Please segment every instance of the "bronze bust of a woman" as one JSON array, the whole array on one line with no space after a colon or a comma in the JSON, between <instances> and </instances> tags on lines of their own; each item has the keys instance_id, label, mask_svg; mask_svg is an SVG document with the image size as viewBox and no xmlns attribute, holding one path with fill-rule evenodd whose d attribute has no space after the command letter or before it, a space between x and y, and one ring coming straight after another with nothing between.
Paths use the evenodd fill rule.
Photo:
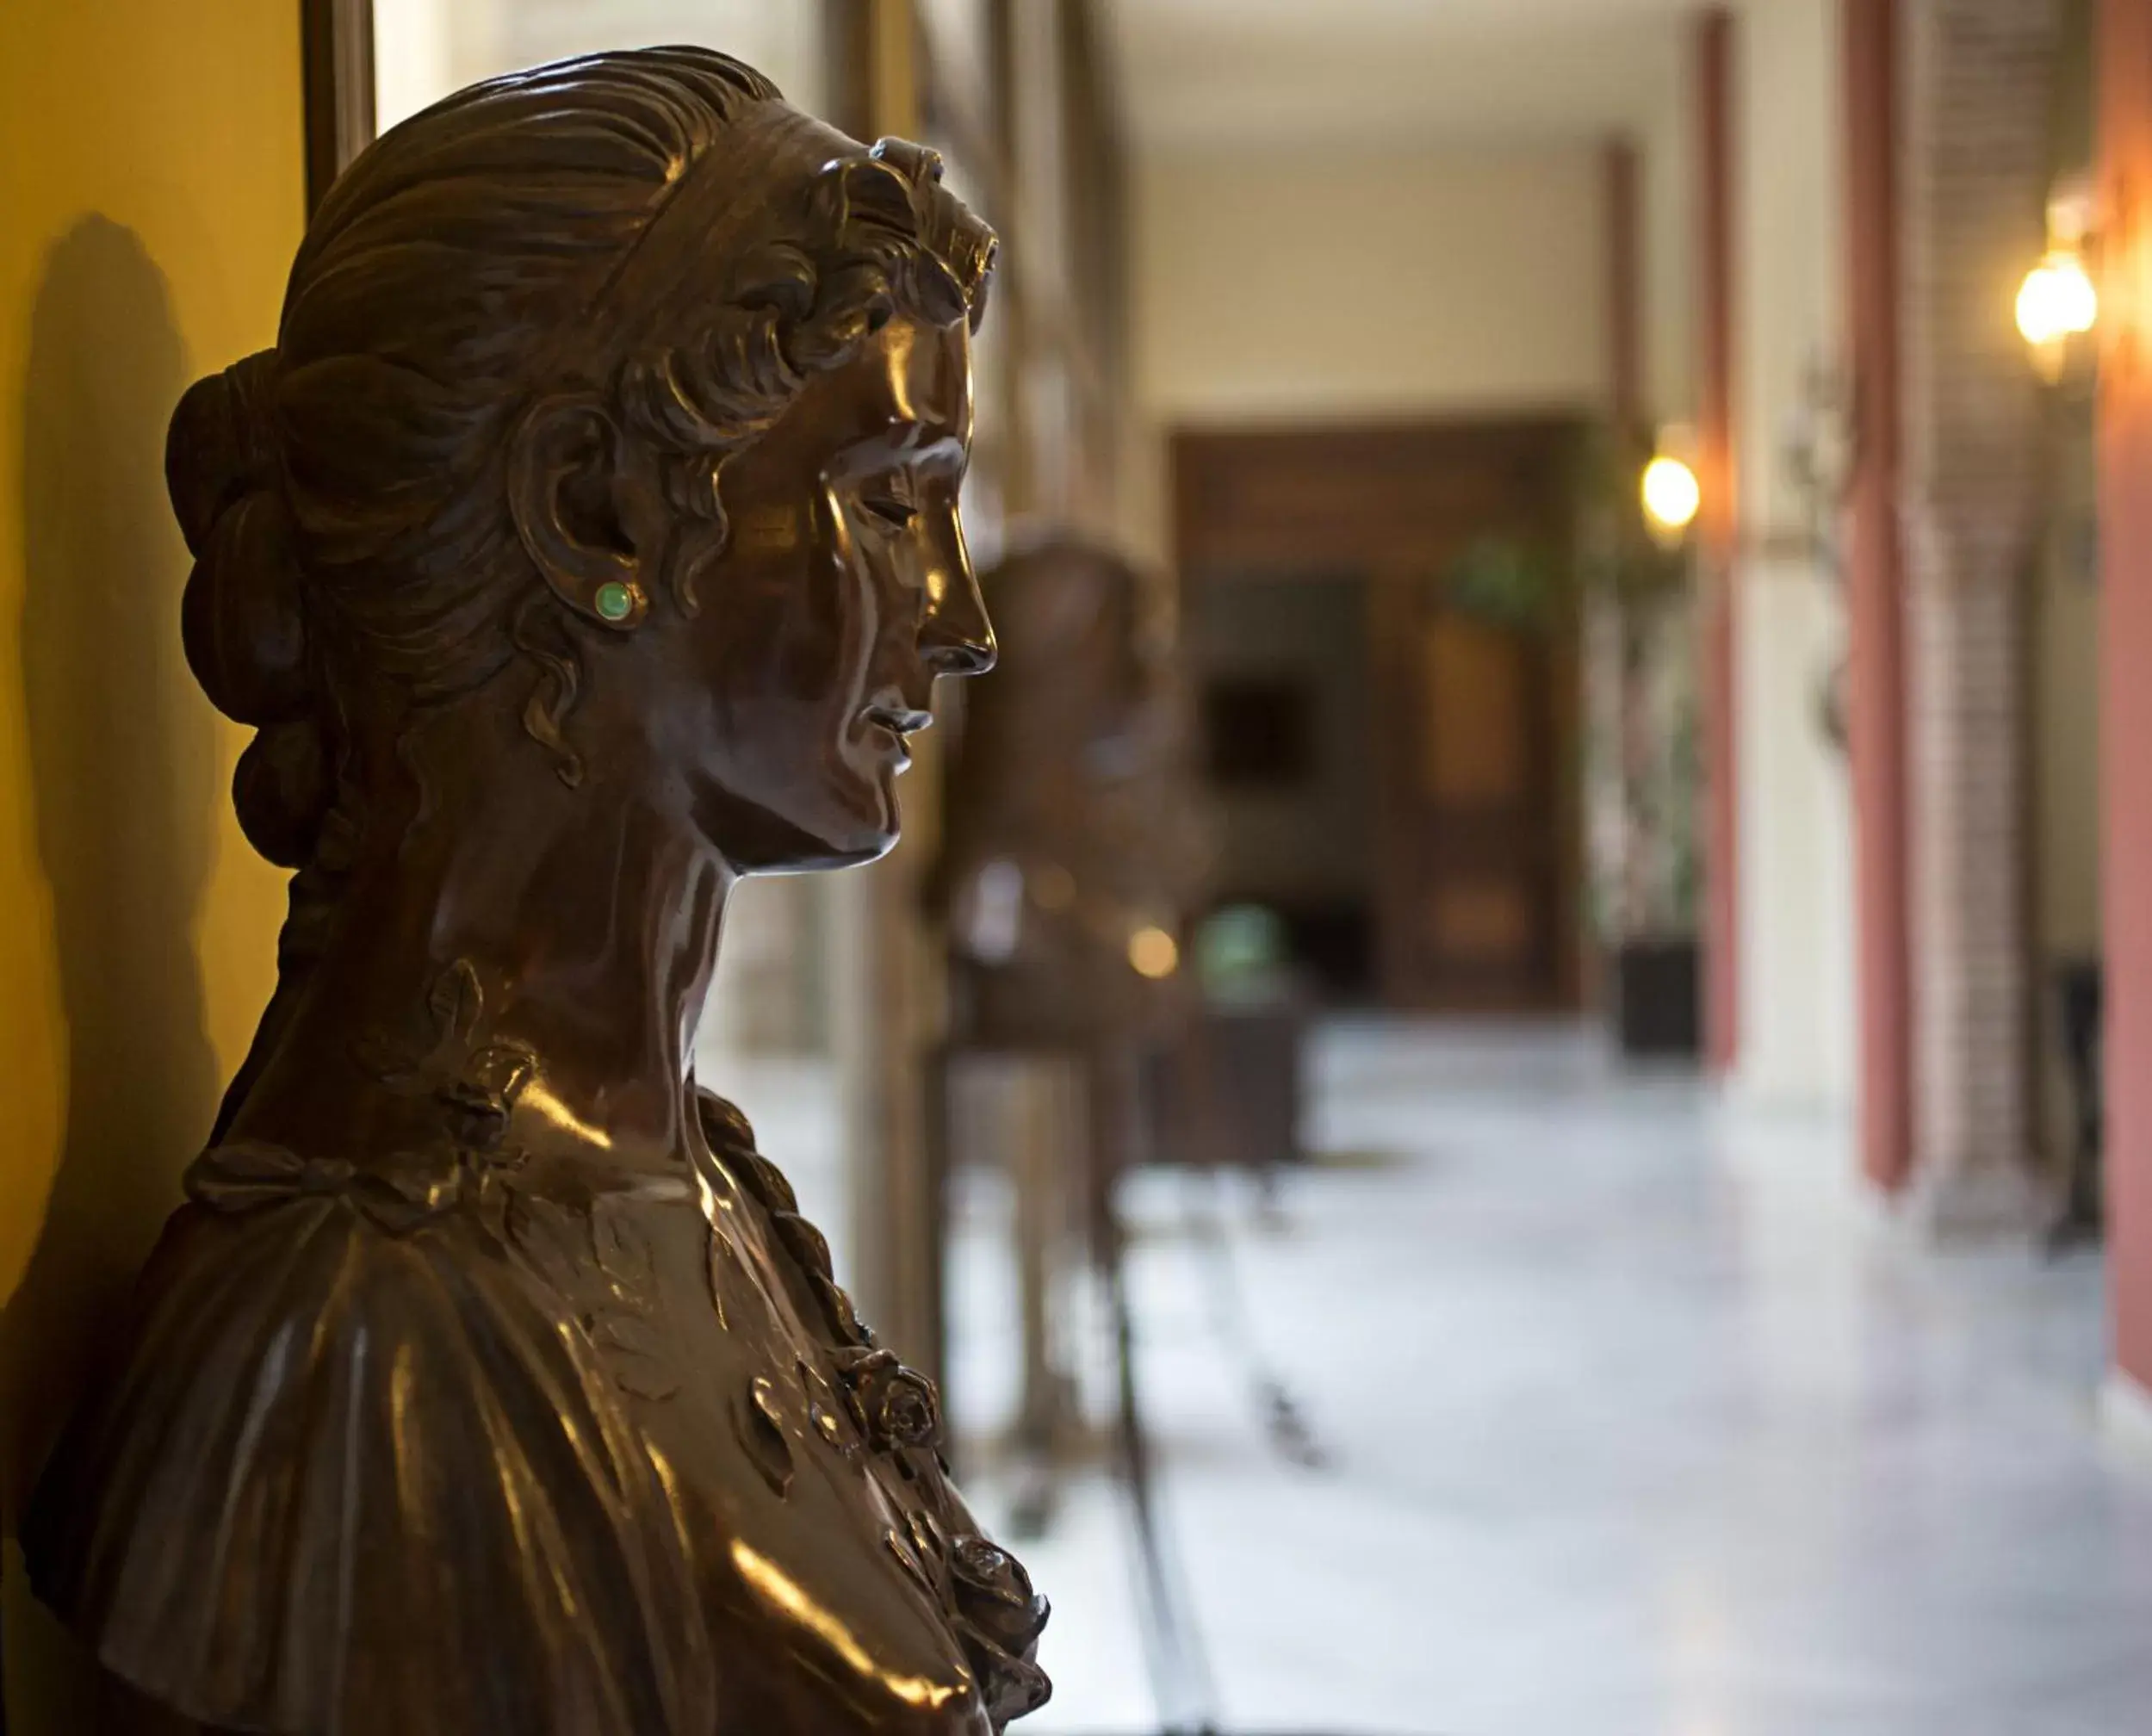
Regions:
<instances>
[{"instance_id":1,"label":"bronze bust of a woman","mask_svg":"<svg viewBox=\"0 0 2152 1736\"><path fill-rule=\"evenodd\" d=\"M850 1731L985 1733L1045 1699L1033 1653L1046 1609L1014 1560L980 1535L945 1475L933 1388L878 1345L831 1276L826 1247L735 1109L695 1087L689 1062L729 890L741 875L863 863L893 841L907 733L926 726L934 678L986 669L994 648L955 512L971 432L970 355L995 245L916 146L863 147L788 108L760 75L715 53L670 48L601 56L478 85L394 129L363 155L322 204L294 264L276 346L195 386L175 414L168 462L173 500L196 561L183 611L189 660L219 708L258 730L234 784L246 835L295 874L274 1000L140 1286L133 1336L53 1459L24 1532L36 1585L120 1677L209 1727L300 1736L822 1736Z\"/></svg>"}]
</instances>

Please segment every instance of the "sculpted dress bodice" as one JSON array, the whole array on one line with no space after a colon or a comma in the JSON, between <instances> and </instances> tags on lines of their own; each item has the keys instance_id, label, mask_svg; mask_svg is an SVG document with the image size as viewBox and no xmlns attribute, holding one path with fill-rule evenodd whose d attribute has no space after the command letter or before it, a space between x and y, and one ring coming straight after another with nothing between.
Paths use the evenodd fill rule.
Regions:
<instances>
[{"instance_id":1,"label":"sculpted dress bodice","mask_svg":"<svg viewBox=\"0 0 2152 1736\"><path fill-rule=\"evenodd\" d=\"M463 1138L365 1169L243 1143L204 1152L146 1274L127 1369L55 1455L28 1543L47 1598L98 1639L104 1661L153 1696L218 1728L437 1735L668 1736L829 1730L980 1733L1044 1700L1046 1681L1028 1657L1045 1614L1019 1565L977 1533L940 1460L934 1389L877 1346L831 1277L826 1247L735 1110L702 1093L691 1150L671 1175L527 1159L488 1139L485 1104L462 1111Z\"/></svg>"}]
</instances>

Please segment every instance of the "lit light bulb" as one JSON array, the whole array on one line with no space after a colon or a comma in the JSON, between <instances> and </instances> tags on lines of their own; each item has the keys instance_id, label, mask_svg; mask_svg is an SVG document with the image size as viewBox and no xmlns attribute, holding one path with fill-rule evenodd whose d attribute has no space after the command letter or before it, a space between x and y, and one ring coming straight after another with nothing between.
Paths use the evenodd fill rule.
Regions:
<instances>
[{"instance_id":1,"label":"lit light bulb","mask_svg":"<svg viewBox=\"0 0 2152 1736\"><path fill-rule=\"evenodd\" d=\"M1678 459L1663 455L1654 457L1644 469L1641 485L1643 507L1653 524L1668 533L1685 530L1696 517L1701 506L1701 487L1693 469Z\"/></svg>"},{"instance_id":2,"label":"lit light bulb","mask_svg":"<svg viewBox=\"0 0 2152 1736\"><path fill-rule=\"evenodd\" d=\"M1173 975L1179 964L1178 946L1172 935L1157 926L1148 926L1137 930L1129 939L1127 948L1130 963L1138 974L1151 980L1162 980Z\"/></svg>"},{"instance_id":3,"label":"lit light bulb","mask_svg":"<svg viewBox=\"0 0 2152 1736\"><path fill-rule=\"evenodd\" d=\"M2093 329L2099 312L2098 293L2077 254L2069 251L2051 251L2026 276L2016 299L2015 313L2019 330L2028 343L2037 347L2048 346Z\"/></svg>"}]
</instances>

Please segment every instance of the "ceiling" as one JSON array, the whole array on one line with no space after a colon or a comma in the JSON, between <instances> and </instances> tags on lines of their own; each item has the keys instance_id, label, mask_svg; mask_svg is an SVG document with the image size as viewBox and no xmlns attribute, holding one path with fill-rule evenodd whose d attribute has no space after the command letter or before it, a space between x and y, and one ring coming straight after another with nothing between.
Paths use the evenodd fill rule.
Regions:
<instances>
[{"instance_id":1,"label":"ceiling","mask_svg":"<svg viewBox=\"0 0 2152 1736\"><path fill-rule=\"evenodd\" d=\"M1107 0L1113 41L1132 134L1138 148L1476 141L1499 143L1574 140L1648 127L1678 83L1686 48L1686 22L1699 9L1699 0Z\"/></svg>"}]
</instances>

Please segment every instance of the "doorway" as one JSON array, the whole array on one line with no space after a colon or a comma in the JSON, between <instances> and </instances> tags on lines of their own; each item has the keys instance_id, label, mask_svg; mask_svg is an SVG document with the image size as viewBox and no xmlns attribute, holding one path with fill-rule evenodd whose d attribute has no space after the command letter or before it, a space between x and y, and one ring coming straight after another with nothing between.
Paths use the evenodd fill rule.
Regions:
<instances>
[{"instance_id":1,"label":"doorway","mask_svg":"<svg viewBox=\"0 0 2152 1736\"><path fill-rule=\"evenodd\" d=\"M1187 653L1197 680L1203 769L1217 840L1214 900L1221 905L1253 905L1271 912L1296 970L1334 1004L1372 1004L1378 992L1374 924L1376 791L1367 748L1374 725L1368 687L1367 586L1361 574L1344 571L1225 576L1191 587L1185 619Z\"/></svg>"},{"instance_id":2,"label":"doorway","mask_svg":"<svg viewBox=\"0 0 2152 1736\"><path fill-rule=\"evenodd\" d=\"M1174 442L1176 532L1193 671L1200 695L1211 791L1221 817L1220 895L1272 908L1300 967L1337 999L1445 1014L1558 1013L1576 1007L1580 977L1575 631L1570 586L1549 581L1534 607L1491 611L1457 582L1467 556L1491 546L1531 551L1542 575L1564 574L1574 542L1577 423L1550 418L1375 428L1178 434Z\"/></svg>"}]
</instances>

